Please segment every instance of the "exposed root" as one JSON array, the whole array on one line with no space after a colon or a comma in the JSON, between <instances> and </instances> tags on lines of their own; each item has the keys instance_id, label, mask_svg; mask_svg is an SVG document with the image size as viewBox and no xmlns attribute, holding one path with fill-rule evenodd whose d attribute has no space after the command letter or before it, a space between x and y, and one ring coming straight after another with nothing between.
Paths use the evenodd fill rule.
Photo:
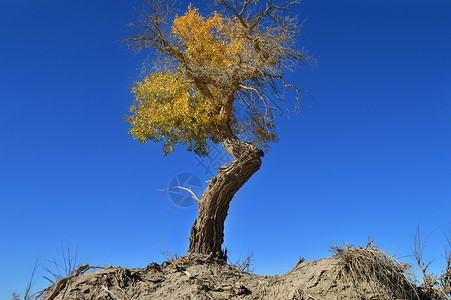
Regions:
<instances>
[{"instance_id":1,"label":"exposed root","mask_svg":"<svg viewBox=\"0 0 451 300\"><path fill-rule=\"evenodd\" d=\"M91 266L90 267L88 263L84 264L84 265L77 267L74 271L72 275L66 277L59 280L54 284L48 288L44 290L38 295L36 299L38 299L42 295L46 293L50 293L42 299L47 300L53 300L66 285L68 285L71 280L80 275L91 269L106 269L105 267ZM111 264L110 266L106 268L112 268Z\"/></svg>"},{"instance_id":2,"label":"exposed root","mask_svg":"<svg viewBox=\"0 0 451 300\"><path fill-rule=\"evenodd\" d=\"M105 286L101 286L101 288L109 294L112 298L116 300L120 300L115 294L108 289L109 288Z\"/></svg>"},{"instance_id":3,"label":"exposed root","mask_svg":"<svg viewBox=\"0 0 451 300\"><path fill-rule=\"evenodd\" d=\"M289 273L279 276L261 276L247 273L210 255L189 254L175 259L170 259L161 264L151 263L146 268L128 269L117 267L81 274L91 268L87 265L74 274L59 281L49 288L43 300L85 300L104 299L117 300L134 299L138 300L151 299L219 299L236 300L240 299L285 300L297 300L376 299L420 299L415 293L415 287L409 283L405 273L409 266L399 263L393 258L377 248L370 241L366 247L354 247L347 245L342 248L336 246L331 248L335 251L335 256L318 261L300 263Z\"/></svg>"}]
</instances>

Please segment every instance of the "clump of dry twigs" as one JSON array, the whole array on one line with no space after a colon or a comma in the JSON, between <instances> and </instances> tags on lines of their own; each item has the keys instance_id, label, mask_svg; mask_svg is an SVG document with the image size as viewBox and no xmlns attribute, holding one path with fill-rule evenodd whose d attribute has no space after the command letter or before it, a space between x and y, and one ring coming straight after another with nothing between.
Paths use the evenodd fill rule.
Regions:
<instances>
[{"instance_id":1,"label":"clump of dry twigs","mask_svg":"<svg viewBox=\"0 0 451 300\"><path fill-rule=\"evenodd\" d=\"M251 268L252 262L252 258L254 254L252 250L248 256L247 256L245 260L241 261L240 259L235 262L231 262L231 260L229 263L231 266L240 270L247 273L253 273L255 269Z\"/></svg>"},{"instance_id":2,"label":"clump of dry twigs","mask_svg":"<svg viewBox=\"0 0 451 300\"><path fill-rule=\"evenodd\" d=\"M363 299L367 299L369 293L376 294L378 299L419 299L414 283L414 276L410 265L399 261L376 246L368 236L368 243L365 247L361 246L355 247L352 245L345 243L343 248L336 245L330 247L332 252L337 260L338 276L353 285L357 293L361 295Z\"/></svg>"},{"instance_id":3,"label":"clump of dry twigs","mask_svg":"<svg viewBox=\"0 0 451 300\"><path fill-rule=\"evenodd\" d=\"M11 296L11 300L39 300L44 298L52 286L56 286L58 282L62 282L64 280L68 278L77 270L81 267L77 260L78 249L75 252L71 251L70 243L65 247L63 241L61 241L61 248L62 260L63 261L59 262L54 258L48 262L51 263L52 268L46 267L43 269L51 276L42 276L51 283L51 287L47 289L41 290L33 293L31 289L35 279L38 267L38 260L37 258L32 272L24 293L22 297L18 292L13 292Z\"/></svg>"},{"instance_id":4,"label":"clump of dry twigs","mask_svg":"<svg viewBox=\"0 0 451 300\"><path fill-rule=\"evenodd\" d=\"M433 261L424 264L423 259L423 252L425 243L429 236L423 241L421 240L420 229L418 225L414 240L413 255L416 261L418 267L421 272L423 278L422 279L423 283L420 285L419 290L423 297L437 299L451 299L451 228L448 228L448 233L445 232L445 238L447 243L445 245L445 268L440 275L428 272L427 270Z\"/></svg>"},{"instance_id":5,"label":"clump of dry twigs","mask_svg":"<svg viewBox=\"0 0 451 300\"><path fill-rule=\"evenodd\" d=\"M70 243L65 247L62 240L60 246L62 262L58 262L54 257L52 260L49 260L53 269L48 267L44 268L46 272L47 272L54 278L52 279L46 276L42 276L46 279L52 284L54 284L59 280L66 277L71 275L76 269L80 265L77 260L78 253L78 249L76 249L75 253L71 252Z\"/></svg>"},{"instance_id":6,"label":"clump of dry twigs","mask_svg":"<svg viewBox=\"0 0 451 300\"><path fill-rule=\"evenodd\" d=\"M30 277L30 278L28 282L27 283L25 291L23 297L20 296L17 292L13 292L11 296L11 300L35 300L39 299L36 295L36 293L32 294L31 290L36 274L37 269L39 264L39 260L37 257Z\"/></svg>"}]
</instances>

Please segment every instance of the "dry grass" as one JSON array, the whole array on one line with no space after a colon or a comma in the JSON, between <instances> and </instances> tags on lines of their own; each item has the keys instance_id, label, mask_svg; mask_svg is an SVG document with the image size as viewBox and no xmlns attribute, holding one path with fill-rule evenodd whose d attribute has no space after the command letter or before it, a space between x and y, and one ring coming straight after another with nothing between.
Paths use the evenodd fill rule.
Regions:
<instances>
[{"instance_id":1,"label":"dry grass","mask_svg":"<svg viewBox=\"0 0 451 300\"><path fill-rule=\"evenodd\" d=\"M71 247L69 242L65 247L63 241L61 241L60 249L62 256L61 254L62 261L58 262L54 257L51 261L50 259L49 262L53 268L47 267L43 269L51 275L52 279L46 276L42 276L46 279L52 284L54 284L59 280L66 277L71 275L75 270L80 265L77 260L78 256L78 248L75 252L71 251Z\"/></svg>"},{"instance_id":2,"label":"dry grass","mask_svg":"<svg viewBox=\"0 0 451 300\"><path fill-rule=\"evenodd\" d=\"M448 231L445 235L446 241L447 243L445 247L445 263L446 261L445 269L439 279L441 288L442 288L443 292L446 296L446 299L451 299L451 227L448 227Z\"/></svg>"},{"instance_id":3,"label":"dry grass","mask_svg":"<svg viewBox=\"0 0 451 300\"><path fill-rule=\"evenodd\" d=\"M416 293L417 287L413 284L414 277L410 264L401 263L392 256L380 249L368 238L368 244L364 247L360 246L356 247L345 243L344 247L332 246L331 251L338 260L338 273L341 278L353 285L357 292L364 299L375 299L373 298L368 298L369 293L376 294L378 299L420 299Z\"/></svg>"},{"instance_id":4,"label":"dry grass","mask_svg":"<svg viewBox=\"0 0 451 300\"><path fill-rule=\"evenodd\" d=\"M63 241L61 241L61 246L62 262L59 262L54 258L48 262L51 263L52 268L46 267L43 269L52 276L41 276L50 282L53 285L58 281L72 274L76 269L79 265L77 259L78 250L76 250L74 254L70 247L70 243L65 247ZM11 296L11 300L37 300L42 299L45 295L46 290L42 290L32 293L31 289L35 279L39 263L37 258L29 280L28 282L23 296L16 292L13 292Z\"/></svg>"},{"instance_id":5,"label":"dry grass","mask_svg":"<svg viewBox=\"0 0 451 300\"><path fill-rule=\"evenodd\" d=\"M40 297L36 295L39 293L32 293L31 289L34 282L34 281L39 264L39 258L36 258L36 260L29 280L27 283L25 291L23 297L20 296L17 292L13 292L11 296L11 300L36 300L40 299Z\"/></svg>"},{"instance_id":6,"label":"dry grass","mask_svg":"<svg viewBox=\"0 0 451 300\"><path fill-rule=\"evenodd\" d=\"M254 254L252 250L243 262L240 259L235 262L233 262L229 261L229 265L242 271L248 273L253 273L255 269L251 268L252 262L252 258Z\"/></svg>"},{"instance_id":7,"label":"dry grass","mask_svg":"<svg viewBox=\"0 0 451 300\"><path fill-rule=\"evenodd\" d=\"M413 255L416 261L418 268L422 274L422 280L423 282L419 288L420 293L426 298L441 299L451 299L451 228L448 226L448 233L444 232L446 241L445 248L445 268L442 272L442 274L435 274L427 271L433 260L426 263L423 262L423 252L425 244L432 232L428 235L424 241L421 240L420 228L418 225L414 240Z\"/></svg>"}]
</instances>

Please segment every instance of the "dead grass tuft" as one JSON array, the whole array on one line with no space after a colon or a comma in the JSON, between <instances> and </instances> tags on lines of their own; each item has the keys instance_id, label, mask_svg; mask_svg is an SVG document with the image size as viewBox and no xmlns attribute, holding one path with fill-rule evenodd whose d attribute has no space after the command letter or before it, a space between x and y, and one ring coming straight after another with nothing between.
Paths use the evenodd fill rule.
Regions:
<instances>
[{"instance_id":1,"label":"dead grass tuft","mask_svg":"<svg viewBox=\"0 0 451 300\"><path fill-rule=\"evenodd\" d=\"M441 275L428 272L428 269L432 262L424 263L423 260L423 252L425 243L432 233L432 231L424 241L421 240L420 227L418 224L414 240L413 256L414 256L418 267L422 274L422 279L423 283L420 285L419 290L422 296L436 299L451 299L451 228L448 226L448 233L445 232L445 236L447 243L445 246L445 268Z\"/></svg>"},{"instance_id":2,"label":"dead grass tuft","mask_svg":"<svg viewBox=\"0 0 451 300\"><path fill-rule=\"evenodd\" d=\"M401 263L393 257L377 247L368 236L368 244L364 247L361 246L355 247L346 243L343 248L336 245L330 247L336 259L338 259L338 276L353 285L357 293L364 299L374 299L369 297L369 293L376 294L378 299L419 299L414 283L414 276L410 265L405 263Z\"/></svg>"},{"instance_id":3,"label":"dead grass tuft","mask_svg":"<svg viewBox=\"0 0 451 300\"><path fill-rule=\"evenodd\" d=\"M229 261L230 266L231 266L240 270L244 272L252 274L255 271L253 270L255 269L251 268L253 255L254 255L253 251L250 252L250 253L244 261L241 261L240 259L235 262L233 262Z\"/></svg>"}]
</instances>

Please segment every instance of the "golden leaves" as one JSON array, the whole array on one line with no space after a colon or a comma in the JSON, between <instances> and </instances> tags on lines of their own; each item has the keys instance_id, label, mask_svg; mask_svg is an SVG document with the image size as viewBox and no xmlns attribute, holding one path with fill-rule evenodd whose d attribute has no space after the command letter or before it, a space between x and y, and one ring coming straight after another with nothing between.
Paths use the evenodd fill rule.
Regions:
<instances>
[{"instance_id":1,"label":"golden leaves","mask_svg":"<svg viewBox=\"0 0 451 300\"><path fill-rule=\"evenodd\" d=\"M270 142L277 142L272 114L263 113L256 109L249 109L240 115L232 110L231 115L224 115L222 96L222 91L212 85L207 86L213 97L204 97L191 81L187 81L182 73L167 71L151 73L141 81L137 81L130 90L134 97L134 102L130 108L130 115L125 117L130 126L129 131L133 138L144 144L149 140L155 142L164 141L163 151L165 155L174 150L175 145L180 144L185 145L188 151L192 151L201 156L208 155L209 148L207 141L218 142L217 135L226 121L237 135L267 150ZM172 33L180 40L180 48L187 60L185 67L195 66L201 68L212 68L228 72L238 66L244 60L251 61L254 54L252 46L246 43L241 25L237 20L222 16L216 12L206 19L199 15L198 10L190 6L185 15L175 18L172 28Z\"/></svg>"},{"instance_id":2,"label":"golden leaves","mask_svg":"<svg viewBox=\"0 0 451 300\"><path fill-rule=\"evenodd\" d=\"M206 19L199 15L198 10L190 5L185 15L175 18L172 28L172 33L176 35L180 40L185 49L185 54L191 63L200 66L205 66L219 68L229 68L237 64L241 56L245 55L245 41L242 35L242 26L236 19L232 19L222 16L218 13L214 12Z\"/></svg>"},{"instance_id":3,"label":"golden leaves","mask_svg":"<svg viewBox=\"0 0 451 300\"><path fill-rule=\"evenodd\" d=\"M132 115L125 117L131 126L129 130L133 138L144 144L148 139L157 142L165 139L164 150L165 154L173 151L176 144L187 145L188 150L201 155L206 155L208 151L206 140L210 139L214 140L212 133L219 124L219 120L215 116L218 109L218 103L211 99L206 99L191 85L184 82L184 78L178 74L171 72L153 73L140 82L136 82L131 91L134 95L135 101L129 110Z\"/></svg>"}]
</instances>

